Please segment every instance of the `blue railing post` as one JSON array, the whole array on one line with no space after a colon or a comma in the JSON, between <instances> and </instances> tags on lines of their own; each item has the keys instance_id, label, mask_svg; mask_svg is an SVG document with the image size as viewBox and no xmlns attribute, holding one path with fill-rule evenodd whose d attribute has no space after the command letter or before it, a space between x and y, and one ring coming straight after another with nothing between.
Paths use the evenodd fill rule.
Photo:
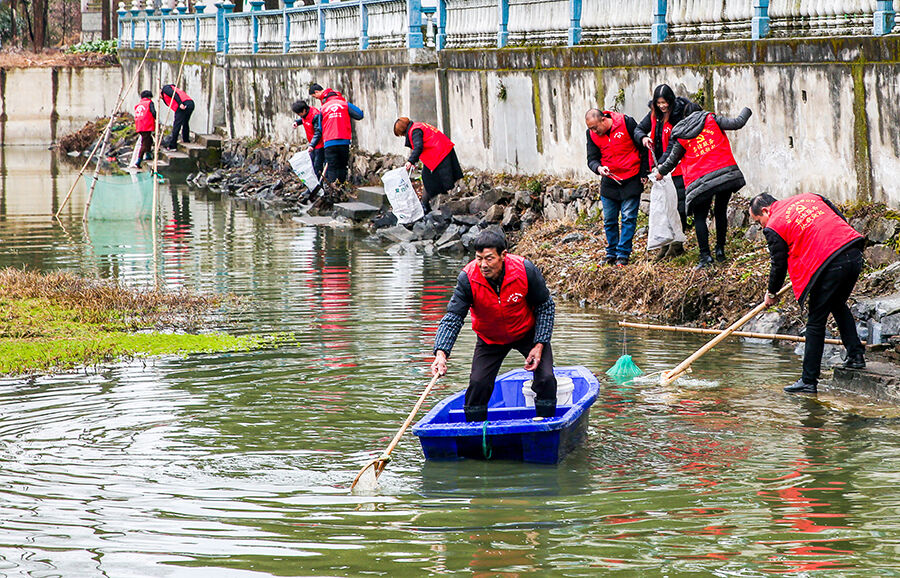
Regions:
<instances>
[{"instance_id":1,"label":"blue railing post","mask_svg":"<svg viewBox=\"0 0 900 578\"><path fill-rule=\"evenodd\" d=\"M568 34L568 46L580 45L582 33L581 21L582 9L582 0L569 0L570 14L570 24Z\"/></svg>"},{"instance_id":2,"label":"blue railing post","mask_svg":"<svg viewBox=\"0 0 900 578\"><path fill-rule=\"evenodd\" d=\"M252 45L252 53L258 53L259 20L256 13L262 10L266 0L250 0L251 8Z\"/></svg>"},{"instance_id":3,"label":"blue railing post","mask_svg":"<svg viewBox=\"0 0 900 578\"><path fill-rule=\"evenodd\" d=\"M146 48L150 46L150 26L151 18L153 14L154 10L152 8L148 8L144 11L146 12L145 25L145 42L143 47Z\"/></svg>"},{"instance_id":4,"label":"blue railing post","mask_svg":"<svg viewBox=\"0 0 900 578\"><path fill-rule=\"evenodd\" d=\"M665 41L668 35L667 22L666 24L667 0L656 0L656 4L654 13L653 22L651 29L651 43L657 44Z\"/></svg>"},{"instance_id":5,"label":"blue railing post","mask_svg":"<svg viewBox=\"0 0 900 578\"><path fill-rule=\"evenodd\" d=\"M224 11L223 19L224 23L224 35L223 52L227 54L230 52L230 19L226 17L234 12L235 4L229 1L227 1L221 4Z\"/></svg>"},{"instance_id":6,"label":"blue railing post","mask_svg":"<svg viewBox=\"0 0 900 578\"><path fill-rule=\"evenodd\" d=\"M508 43L508 28L509 6L508 0L498 0L498 5L499 23L497 39L497 47L500 48L505 47Z\"/></svg>"},{"instance_id":7,"label":"blue railing post","mask_svg":"<svg viewBox=\"0 0 900 578\"><path fill-rule=\"evenodd\" d=\"M134 0L132 7L130 11L131 17L131 35L130 48L134 49L136 45L136 39L135 41L137 22L137 17L141 11L138 7L137 8L138 4L137 0Z\"/></svg>"},{"instance_id":8,"label":"blue railing post","mask_svg":"<svg viewBox=\"0 0 900 578\"><path fill-rule=\"evenodd\" d=\"M124 35L124 24L123 20L128 12L125 8L124 2L119 2L118 7L117 13L118 17L118 32L117 39L120 46L122 45L122 39Z\"/></svg>"},{"instance_id":9,"label":"blue railing post","mask_svg":"<svg viewBox=\"0 0 900 578\"><path fill-rule=\"evenodd\" d=\"M284 53L290 52L291 44L290 35L291 37L291 26L290 17L287 11L292 9L294 6L295 0L284 0L284 24L285 36L283 49Z\"/></svg>"},{"instance_id":10,"label":"blue railing post","mask_svg":"<svg viewBox=\"0 0 900 578\"><path fill-rule=\"evenodd\" d=\"M166 23L167 17L171 12L172 9L168 7L161 7L160 10L161 14L160 21L160 33L161 31L160 49L166 49Z\"/></svg>"},{"instance_id":11,"label":"blue railing post","mask_svg":"<svg viewBox=\"0 0 900 578\"><path fill-rule=\"evenodd\" d=\"M182 49L182 45L183 25L184 15L187 11L187 6L182 3L176 7L177 15L177 50L180 52Z\"/></svg>"},{"instance_id":12,"label":"blue railing post","mask_svg":"<svg viewBox=\"0 0 900 578\"><path fill-rule=\"evenodd\" d=\"M751 31L752 39L757 40L767 37L769 33L769 18L768 14L769 0L755 0L754 13L751 23Z\"/></svg>"},{"instance_id":13,"label":"blue railing post","mask_svg":"<svg viewBox=\"0 0 900 578\"><path fill-rule=\"evenodd\" d=\"M195 38L194 51L200 51L200 37L201 39L200 24L201 21L195 7Z\"/></svg>"},{"instance_id":14,"label":"blue railing post","mask_svg":"<svg viewBox=\"0 0 900 578\"><path fill-rule=\"evenodd\" d=\"M424 37L422 31L422 19L421 0L408 0L407 4L408 12L408 21L407 48L424 48Z\"/></svg>"},{"instance_id":15,"label":"blue railing post","mask_svg":"<svg viewBox=\"0 0 900 578\"><path fill-rule=\"evenodd\" d=\"M359 47L362 51L368 49L369 42L368 31L368 6L361 0L359 1L360 7L360 34Z\"/></svg>"},{"instance_id":16,"label":"blue railing post","mask_svg":"<svg viewBox=\"0 0 900 578\"><path fill-rule=\"evenodd\" d=\"M317 47L318 51L324 51L326 48L326 40L325 36L326 26L326 16L322 5L328 4L328 0L319 0L317 12L318 13L319 27L319 38Z\"/></svg>"},{"instance_id":17,"label":"blue railing post","mask_svg":"<svg viewBox=\"0 0 900 578\"><path fill-rule=\"evenodd\" d=\"M437 24L437 29L435 37L435 50L443 50L446 40L446 0L438 0L436 12Z\"/></svg>"},{"instance_id":18,"label":"blue railing post","mask_svg":"<svg viewBox=\"0 0 900 578\"><path fill-rule=\"evenodd\" d=\"M891 33L895 24L895 13L893 7L893 0L877 0L876 10L874 16L873 35L885 35Z\"/></svg>"}]
</instances>

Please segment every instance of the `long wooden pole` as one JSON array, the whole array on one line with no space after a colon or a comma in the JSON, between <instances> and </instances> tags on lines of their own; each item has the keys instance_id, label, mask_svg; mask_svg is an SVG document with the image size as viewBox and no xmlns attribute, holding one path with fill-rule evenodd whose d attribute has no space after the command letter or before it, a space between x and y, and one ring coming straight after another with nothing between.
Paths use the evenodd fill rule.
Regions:
<instances>
[{"instance_id":1,"label":"long wooden pole","mask_svg":"<svg viewBox=\"0 0 900 578\"><path fill-rule=\"evenodd\" d=\"M416 403L406 419L390 443L381 456L370 462L358 473L351 486L351 491L356 486L360 479L367 470L373 469L376 480L381 473L390 459L390 455L397 445L405 432L419 411L425 400L439 378L440 374L435 374L430 382L420 395Z\"/></svg>"},{"instance_id":2,"label":"long wooden pole","mask_svg":"<svg viewBox=\"0 0 900 578\"><path fill-rule=\"evenodd\" d=\"M698 334L718 335L724 331L715 329L687 327L683 326L672 326L638 323L621 321L617 324L622 327L650 330L685 333ZM770 334L753 332L735 331L730 334L731 336L771 340L789 341L802 343L806 341L804 337L800 336L784 334ZM842 340L828 338L823 341L827 344L842 345Z\"/></svg>"},{"instance_id":3,"label":"long wooden pole","mask_svg":"<svg viewBox=\"0 0 900 578\"><path fill-rule=\"evenodd\" d=\"M101 143L104 142L107 134L104 130L104 135L93 147L89 156L83 165L76 178L72 184L60 207L57 211L54 217L58 219L61 212L69 200L74 190ZM140 71L149 52L149 46L133 76L128 89L123 86L118 95L116 105L110 117L106 128L110 129L114 118L122 104L127 97L127 93Z\"/></svg>"},{"instance_id":4,"label":"long wooden pole","mask_svg":"<svg viewBox=\"0 0 900 578\"><path fill-rule=\"evenodd\" d=\"M689 368L691 364L733 333L761 312L768 307L764 302L758 305L733 324L719 334L677 366L671 370L662 372L660 379L660 384L667 385L674 381ZM779 298L782 295L791 287L791 283L787 283L778 293Z\"/></svg>"}]
</instances>

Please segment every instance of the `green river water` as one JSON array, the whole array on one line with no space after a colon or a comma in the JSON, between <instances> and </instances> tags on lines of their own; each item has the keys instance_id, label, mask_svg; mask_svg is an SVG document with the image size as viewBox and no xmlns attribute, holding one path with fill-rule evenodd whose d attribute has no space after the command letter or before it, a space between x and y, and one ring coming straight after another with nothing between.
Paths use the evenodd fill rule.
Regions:
<instances>
[{"instance_id":1,"label":"green river water","mask_svg":"<svg viewBox=\"0 0 900 578\"><path fill-rule=\"evenodd\" d=\"M376 496L354 498L347 489L357 470L387 444L426 383L432 338L464 258L389 255L357 233L305 227L271 220L228 200L207 200L184 188L164 187L157 270L166 287L234 293L251 298L248 307L211 320L209 327L239 333L295 332L298 342L275 350L137 361L63 375L0 379L0 576L416 576L439 575L511 576L764 576L779 574L846 576L898 575L900 422L895 411L821 394L818 399L781 393L799 372L799 357L771 344L733 342L719 347L696 364L693 379L665 388L650 381L622 386L603 379L585 446L554 467L495 462L425 463L415 437L409 433L393 455ZM80 186L60 225L48 218L71 184L74 170L38 148L6 147L0 165L0 265L71 271L141 286L152 282L154 264L150 224L79 221L85 193ZM553 345L558 365L582 364L601 374L621 355L622 335L612 314L559 301ZM670 368L706 341L701 337L629 333L628 351L647 372ZM451 360L451 368L426 405L466 386L473 336L466 326ZM513 353L504 368L522 363Z\"/></svg>"}]
</instances>

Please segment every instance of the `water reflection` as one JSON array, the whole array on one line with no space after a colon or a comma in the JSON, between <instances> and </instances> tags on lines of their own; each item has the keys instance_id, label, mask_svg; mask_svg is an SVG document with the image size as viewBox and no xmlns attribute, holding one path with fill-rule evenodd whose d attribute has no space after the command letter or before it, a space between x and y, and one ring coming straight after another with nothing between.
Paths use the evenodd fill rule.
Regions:
<instances>
[{"instance_id":1,"label":"water reflection","mask_svg":"<svg viewBox=\"0 0 900 578\"><path fill-rule=\"evenodd\" d=\"M365 573L594 576L614 569L629 575L761 575L775 573L893 571L898 530L895 456L900 446L898 421L858 415L829 401L785 396L779 388L796 374L798 358L770 345L730 343L700 359L692 378L669 388L641 378L620 384L605 380L591 417L587 444L557 468L490 462L424 463L413 436L403 440L384 474L379 496L351 497L346 488L362 463L385 447L426 383L431 339L463 262L461 258L388 255L348 231L320 230L267 220L235 202L206 200L181 187L164 186L156 262L151 233L141 223L80 222L84 199L79 191L56 225L48 217L74 175L67 164L46 184L50 160L1 148L21 160L3 170L4 210L0 222L0 264L93 274L129 283L244 295L251 303L204 327L239 332L294 331L296 342L276 350L161 359L57 376L0 381L0 574L115 575L361 575ZM610 315L560 302L553 349L560 364L584 364L602 373L622 354L623 336ZM628 354L648 373L669 368L699 347L702 336L627 333ZM452 356L449 376L439 381L432 401L465 387L474 338L466 328ZM503 370L522 364L512 356Z\"/></svg>"}]
</instances>

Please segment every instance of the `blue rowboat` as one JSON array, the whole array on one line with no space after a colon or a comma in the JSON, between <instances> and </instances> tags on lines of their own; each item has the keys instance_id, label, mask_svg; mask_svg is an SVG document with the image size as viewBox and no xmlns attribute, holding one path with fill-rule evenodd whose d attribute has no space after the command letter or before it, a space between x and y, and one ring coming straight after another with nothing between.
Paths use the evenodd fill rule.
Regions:
<instances>
[{"instance_id":1,"label":"blue rowboat","mask_svg":"<svg viewBox=\"0 0 900 578\"><path fill-rule=\"evenodd\" d=\"M510 371L498 377L489 404L487 422L466 422L463 408L465 391L461 391L441 401L413 426L413 433L419 437L426 460L499 459L548 464L558 463L573 449L584 441L588 424L589 410L599 394L599 382L589 370L582 366L554 367L556 377L566 376L572 379L573 387L572 402L568 405L558 405L555 416L537 421L534 407L526 407L522 389L524 382L532 378L532 373L522 369Z\"/></svg>"}]
</instances>

